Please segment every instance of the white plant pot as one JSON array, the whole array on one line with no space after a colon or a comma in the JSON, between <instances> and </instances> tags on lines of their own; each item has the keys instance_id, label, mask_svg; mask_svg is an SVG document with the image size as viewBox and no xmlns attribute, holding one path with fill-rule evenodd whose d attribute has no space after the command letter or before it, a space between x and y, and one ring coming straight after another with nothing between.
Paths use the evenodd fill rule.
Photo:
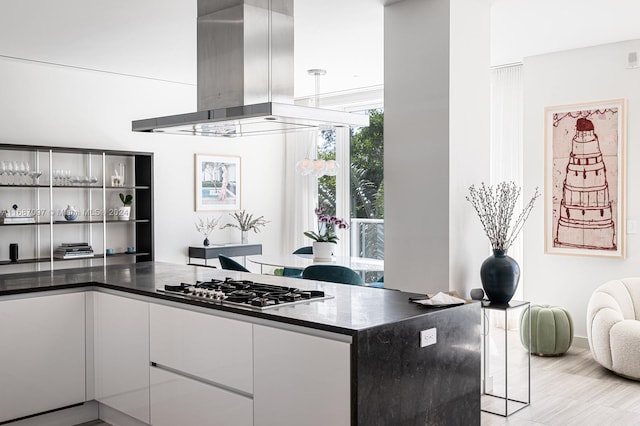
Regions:
<instances>
[{"instance_id":1,"label":"white plant pot","mask_svg":"<svg viewBox=\"0 0 640 426\"><path fill-rule=\"evenodd\" d=\"M129 206L123 206L118 209L117 214L117 218L118 220L127 221L130 219L130 213L131 207Z\"/></svg>"},{"instance_id":2,"label":"white plant pot","mask_svg":"<svg viewBox=\"0 0 640 426\"><path fill-rule=\"evenodd\" d=\"M331 261L332 259L333 252L335 248L336 244L328 242L319 242L315 241L312 243L313 259L315 261Z\"/></svg>"}]
</instances>

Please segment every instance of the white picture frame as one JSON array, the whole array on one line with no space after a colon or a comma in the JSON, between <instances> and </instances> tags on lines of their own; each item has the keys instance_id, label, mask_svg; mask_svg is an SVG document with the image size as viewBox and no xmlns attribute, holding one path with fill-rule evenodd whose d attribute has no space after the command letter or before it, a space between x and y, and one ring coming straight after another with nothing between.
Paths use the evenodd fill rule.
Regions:
<instances>
[{"instance_id":1,"label":"white picture frame","mask_svg":"<svg viewBox=\"0 0 640 426\"><path fill-rule=\"evenodd\" d=\"M616 99L607 101L545 107L545 253L623 258L625 254L626 134L626 103L624 99Z\"/></svg>"},{"instance_id":2,"label":"white picture frame","mask_svg":"<svg viewBox=\"0 0 640 426\"><path fill-rule=\"evenodd\" d=\"M238 156L229 156L206 154L195 154L195 167L194 171L195 191L195 211L235 211L241 209L241 158Z\"/></svg>"}]
</instances>

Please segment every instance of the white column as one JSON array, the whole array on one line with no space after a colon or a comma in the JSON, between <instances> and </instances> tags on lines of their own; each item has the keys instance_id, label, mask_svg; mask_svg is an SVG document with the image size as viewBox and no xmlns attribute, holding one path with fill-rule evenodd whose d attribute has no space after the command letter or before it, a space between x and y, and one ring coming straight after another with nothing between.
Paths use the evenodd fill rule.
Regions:
<instances>
[{"instance_id":1,"label":"white column","mask_svg":"<svg viewBox=\"0 0 640 426\"><path fill-rule=\"evenodd\" d=\"M488 178L489 98L489 0L405 0L385 5L385 283L388 287L424 293L455 289L467 296L470 288L479 287L479 267L486 254L486 245L481 227L464 197L469 185Z\"/></svg>"}]
</instances>

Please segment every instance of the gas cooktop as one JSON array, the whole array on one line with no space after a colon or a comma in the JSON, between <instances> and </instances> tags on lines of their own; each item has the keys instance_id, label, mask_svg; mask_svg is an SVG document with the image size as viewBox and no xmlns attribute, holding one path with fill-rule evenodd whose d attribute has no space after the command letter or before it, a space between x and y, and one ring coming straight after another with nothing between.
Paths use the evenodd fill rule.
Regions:
<instances>
[{"instance_id":1,"label":"gas cooktop","mask_svg":"<svg viewBox=\"0 0 640 426\"><path fill-rule=\"evenodd\" d=\"M213 279L209 281L198 281L194 284L184 283L177 285L165 285L163 289L157 289L158 292L176 295L186 298L224 305L238 306L255 310L262 310L296 304L333 298L332 294L328 295L319 290L303 290L296 288L254 282L247 280L235 280L227 277L225 280Z\"/></svg>"}]
</instances>

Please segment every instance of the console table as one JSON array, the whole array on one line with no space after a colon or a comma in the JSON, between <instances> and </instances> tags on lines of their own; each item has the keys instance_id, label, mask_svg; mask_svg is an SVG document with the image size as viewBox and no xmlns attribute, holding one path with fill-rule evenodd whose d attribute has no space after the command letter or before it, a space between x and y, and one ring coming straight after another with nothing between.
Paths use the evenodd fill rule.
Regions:
<instances>
[{"instance_id":1,"label":"console table","mask_svg":"<svg viewBox=\"0 0 640 426\"><path fill-rule=\"evenodd\" d=\"M243 264L245 264L244 257L252 255L258 255L262 254L262 244L226 244L222 245L200 246L190 246L188 252L189 259L188 264L198 266L209 266L207 261L210 259L217 259L219 254L220 254L230 257L243 257ZM204 259L204 265L200 263L192 263L192 258L200 259Z\"/></svg>"},{"instance_id":2,"label":"console table","mask_svg":"<svg viewBox=\"0 0 640 426\"><path fill-rule=\"evenodd\" d=\"M487 301L482 301L483 345L483 373L481 403L481 410L490 413L506 417L530 405L531 388L530 384L531 350L523 348L520 342L520 330L510 329L510 325L520 326L519 315L529 315L528 328L523 332L528 333L531 342L530 315L530 302L513 300L508 303L494 303ZM500 360L505 362L500 367ZM494 364L498 364L497 368L493 368Z\"/></svg>"}]
</instances>

